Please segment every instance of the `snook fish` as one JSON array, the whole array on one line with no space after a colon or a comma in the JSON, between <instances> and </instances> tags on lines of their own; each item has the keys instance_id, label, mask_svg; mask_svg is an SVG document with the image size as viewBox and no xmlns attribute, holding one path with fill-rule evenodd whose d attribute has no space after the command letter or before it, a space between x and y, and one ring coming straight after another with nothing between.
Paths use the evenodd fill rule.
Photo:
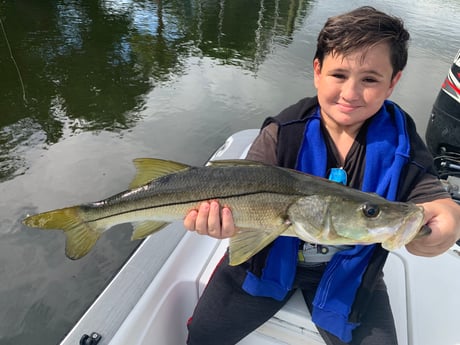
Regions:
<instances>
[{"instance_id":1,"label":"snook fish","mask_svg":"<svg viewBox=\"0 0 460 345\"><path fill-rule=\"evenodd\" d=\"M417 234L423 224L423 208L409 203L390 202L375 194L366 193L320 178L289 169L243 160L214 161L205 167L193 167L176 162L146 158L133 160L137 170L137 175L131 184L130 189L100 201L51 211L30 216L22 221L27 226L48 229L62 229L66 235L66 255L71 259L79 259L89 252L103 232L117 224L130 222L135 227L131 239L141 239L159 230L171 221L183 219L190 210L197 209L201 201L215 200L231 208L235 224L239 230L229 243L230 265L236 265L242 263L265 247L280 235L295 236L307 242L322 244L367 244L380 242L387 250L393 250L410 242Z\"/></svg>"}]
</instances>

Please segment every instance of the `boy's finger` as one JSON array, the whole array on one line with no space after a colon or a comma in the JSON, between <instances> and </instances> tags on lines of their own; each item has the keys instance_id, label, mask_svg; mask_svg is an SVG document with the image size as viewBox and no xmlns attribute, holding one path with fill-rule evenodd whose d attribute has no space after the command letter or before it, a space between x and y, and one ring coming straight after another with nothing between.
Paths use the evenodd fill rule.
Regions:
<instances>
[{"instance_id":1,"label":"boy's finger","mask_svg":"<svg viewBox=\"0 0 460 345\"><path fill-rule=\"evenodd\" d=\"M208 219L207 228L208 234L212 236L217 238L221 238L221 224L220 211L220 207L219 203L215 201L211 201L210 204Z\"/></svg>"},{"instance_id":2,"label":"boy's finger","mask_svg":"<svg viewBox=\"0 0 460 345\"><path fill-rule=\"evenodd\" d=\"M197 210L193 210L189 212L184 219L183 224L185 228L186 229L190 231L195 231L195 224L198 212Z\"/></svg>"},{"instance_id":3,"label":"boy's finger","mask_svg":"<svg viewBox=\"0 0 460 345\"><path fill-rule=\"evenodd\" d=\"M235 229L233 217L231 211L228 207L224 207L222 210L222 228L221 233L223 238L233 237L232 236L236 234L235 233L236 229Z\"/></svg>"},{"instance_id":4,"label":"boy's finger","mask_svg":"<svg viewBox=\"0 0 460 345\"><path fill-rule=\"evenodd\" d=\"M208 219L210 206L208 202L204 202L200 204L197 216L195 223L195 230L200 234L207 234L208 232Z\"/></svg>"}]
</instances>

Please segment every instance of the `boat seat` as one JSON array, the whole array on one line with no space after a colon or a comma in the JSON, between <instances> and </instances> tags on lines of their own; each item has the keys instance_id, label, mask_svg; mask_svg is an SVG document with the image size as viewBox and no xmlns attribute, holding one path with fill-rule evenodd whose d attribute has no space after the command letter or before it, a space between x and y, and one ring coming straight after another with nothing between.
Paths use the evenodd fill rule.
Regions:
<instances>
[{"instance_id":1,"label":"boat seat","mask_svg":"<svg viewBox=\"0 0 460 345\"><path fill-rule=\"evenodd\" d=\"M308 345L325 345L315 325L311 320L311 316L306 305L301 292L298 289L284 307L279 311L269 320L252 333L239 342L238 345L267 345L271 344ZM223 240L219 245L208 265L199 279L199 294L201 295L214 269L225 253L228 246L228 241Z\"/></svg>"}]
</instances>

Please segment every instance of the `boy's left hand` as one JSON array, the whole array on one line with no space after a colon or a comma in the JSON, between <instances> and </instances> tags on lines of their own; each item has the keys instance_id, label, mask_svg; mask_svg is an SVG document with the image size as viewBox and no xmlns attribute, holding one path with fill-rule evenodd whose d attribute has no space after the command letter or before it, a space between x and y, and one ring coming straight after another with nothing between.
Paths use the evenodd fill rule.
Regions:
<instances>
[{"instance_id":1,"label":"boy's left hand","mask_svg":"<svg viewBox=\"0 0 460 345\"><path fill-rule=\"evenodd\" d=\"M430 257L439 255L443 253L453 246L456 241L460 239L460 205L451 199L447 198L420 204L424 209L425 221L426 225L430 227L433 232L427 236L415 239L406 245L406 249L414 255Z\"/></svg>"}]
</instances>

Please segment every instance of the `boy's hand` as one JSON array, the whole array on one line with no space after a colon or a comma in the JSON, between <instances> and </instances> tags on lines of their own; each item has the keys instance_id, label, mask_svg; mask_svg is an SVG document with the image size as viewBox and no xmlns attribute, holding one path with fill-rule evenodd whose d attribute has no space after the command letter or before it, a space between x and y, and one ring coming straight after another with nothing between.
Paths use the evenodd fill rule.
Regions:
<instances>
[{"instance_id":1,"label":"boy's hand","mask_svg":"<svg viewBox=\"0 0 460 345\"><path fill-rule=\"evenodd\" d=\"M411 253L415 255L429 257L438 255L443 253L453 246L456 241L460 238L460 206L455 203L452 199L441 199L421 204L424 208L425 219L426 225L430 227L432 231L429 236L417 238L406 245L406 249Z\"/></svg>"},{"instance_id":2,"label":"boy's hand","mask_svg":"<svg viewBox=\"0 0 460 345\"><path fill-rule=\"evenodd\" d=\"M217 201L202 202L199 209L190 211L184 219L184 226L187 230L194 231L202 235L208 235L215 238L221 239L231 237L237 232L234 223L232 213L228 207L222 207L222 209Z\"/></svg>"}]
</instances>

